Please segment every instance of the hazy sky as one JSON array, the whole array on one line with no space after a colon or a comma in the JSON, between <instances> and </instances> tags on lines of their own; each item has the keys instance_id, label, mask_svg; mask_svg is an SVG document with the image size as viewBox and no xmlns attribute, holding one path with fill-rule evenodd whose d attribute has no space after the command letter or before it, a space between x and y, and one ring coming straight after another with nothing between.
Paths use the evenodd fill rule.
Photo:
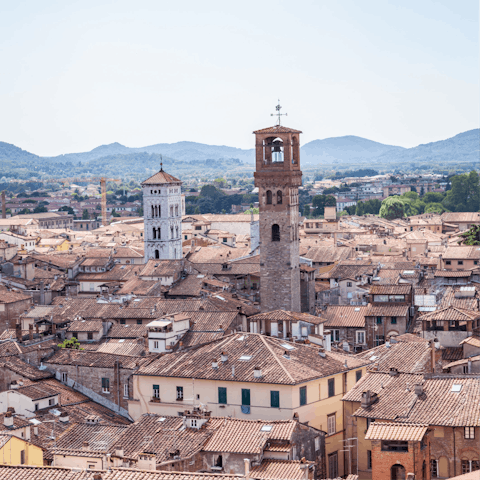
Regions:
<instances>
[{"instance_id":1,"label":"hazy sky","mask_svg":"<svg viewBox=\"0 0 480 480\"><path fill-rule=\"evenodd\" d=\"M99 145L117 142L132 147L186 140L245 148L253 147L253 130L274 124L271 114L279 97L288 115L285 124L304 131L302 142L335 136L357 135L381 142L409 147L446 138L479 126L479 0L347 0L245 1L239 2L138 0L132 1L0 0L0 139L42 156L89 150Z\"/></svg>"}]
</instances>

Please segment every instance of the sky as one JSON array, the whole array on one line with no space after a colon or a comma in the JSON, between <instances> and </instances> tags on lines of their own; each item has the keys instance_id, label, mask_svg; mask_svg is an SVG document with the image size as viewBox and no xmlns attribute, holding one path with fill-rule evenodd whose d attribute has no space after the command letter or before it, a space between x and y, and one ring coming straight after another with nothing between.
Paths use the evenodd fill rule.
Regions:
<instances>
[{"instance_id":1,"label":"sky","mask_svg":"<svg viewBox=\"0 0 480 480\"><path fill-rule=\"evenodd\" d=\"M366 0L226 1L102 0L15 0L0 0L0 141L11 143L38 155L48 156L90 150L98 146L115 142L131 147L187 141L247 148L255 146L252 131L275 124L271 116L279 99L287 115L281 123L303 131L302 142L353 134L387 144L410 147L447 138L479 126L479 0Z\"/></svg>"}]
</instances>

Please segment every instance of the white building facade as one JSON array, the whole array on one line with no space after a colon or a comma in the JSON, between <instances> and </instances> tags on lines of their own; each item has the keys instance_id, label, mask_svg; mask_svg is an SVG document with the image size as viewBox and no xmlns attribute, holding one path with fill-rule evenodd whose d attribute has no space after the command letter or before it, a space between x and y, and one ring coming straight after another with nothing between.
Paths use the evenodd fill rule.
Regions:
<instances>
[{"instance_id":1,"label":"white building facade","mask_svg":"<svg viewBox=\"0 0 480 480\"><path fill-rule=\"evenodd\" d=\"M173 260L182 258L182 198L181 189L182 181L164 172L162 167L160 171L142 183L143 193L144 221L144 240L145 262L151 259L168 259Z\"/></svg>"}]
</instances>

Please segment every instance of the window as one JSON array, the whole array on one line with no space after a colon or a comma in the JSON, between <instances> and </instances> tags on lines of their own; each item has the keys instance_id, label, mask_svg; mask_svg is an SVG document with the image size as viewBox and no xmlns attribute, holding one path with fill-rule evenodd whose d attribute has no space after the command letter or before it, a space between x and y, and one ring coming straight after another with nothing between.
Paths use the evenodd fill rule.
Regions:
<instances>
[{"instance_id":1,"label":"window","mask_svg":"<svg viewBox=\"0 0 480 480\"><path fill-rule=\"evenodd\" d=\"M250 389L242 389L241 393L242 395L242 405L241 409L242 413L246 414L250 414Z\"/></svg>"},{"instance_id":2,"label":"window","mask_svg":"<svg viewBox=\"0 0 480 480\"><path fill-rule=\"evenodd\" d=\"M120 324L124 324L122 325L126 324L126 320L124 319L120 319Z\"/></svg>"},{"instance_id":3,"label":"window","mask_svg":"<svg viewBox=\"0 0 480 480\"><path fill-rule=\"evenodd\" d=\"M221 404L227 404L227 388L223 387L218 387L218 403Z\"/></svg>"},{"instance_id":4,"label":"window","mask_svg":"<svg viewBox=\"0 0 480 480\"><path fill-rule=\"evenodd\" d=\"M154 348L155 349L159 349L159 341L155 341L153 342Z\"/></svg>"},{"instance_id":5,"label":"window","mask_svg":"<svg viewBox=\"0 0 480 480\"><path fill-rule=\"evenodd\" d=\"M367 469L371 470L372 468L372 454L371 450L367 450Z\"/></svg>"},{"instance_id":6,"label":"window","mask_svg":"<svg viewBox=\"0 0 480 480\"><path fill-rule=\"evenodd\" d=\"M160 392L159 385L153 385L153 398L160 398Z\"/></svg>"},{"instance_id":7,"label":"window","mask_svg":"<svg viewBox=\"0 0 480 480\"><path fill-rule=\"evenodd\" d=\"M109 393L109 378L103 378L101 379L102 385L102 392L105 393Z\"/></svg>"},{"instance_id":8,"label":"window","mask_svg":"<svg viewBox=\"0 0 480 480\"><path fill-rule=\"evenodd\" d=\"M315 437L315 451L319 451L320 449L320 437Z\"/></svg>"},{"instance_id":9,"label":"window","mask_svg":"<svg viewBox=\"0 0 480 480\"><path fill-rule=\"evenodd\" d=\"M462 474L469 473L475 471L480 470L480 462L477 460L463 460L462 458Z\"/></svg>"},{"instance_id":10,"label":"window","mask_svg":"<svg viewBox=\"0 0 480 480\"><path fill-rule=\"evenodd\" d=\"M328 397L331 397L335 396L335 379L333 378L328 380Z\"/></svg>"},{"instance_id":11,"label":"window","mask_svg":"<svg viewBox=\"0 0 480 480\"><path fill-rule=\"evenodd\" d=\"M397 324L397 317L393 316L392 318L391 316L391 324Z\"/></svg>"},{"instance_id":12,"label":"window","mask_svg":"<svg viewBox=\"0 0 480 480\"><path fill-rule=\"evenodd\" d=\"M300 406L306 405L307 403L307 387L305 386L301 387L300 387L299 391L300 399Z\"/></svg>"},{"instance_id":13,"label":"window","mask_svg":"<svg viewBox=\"0 0 480 480\"><path fill-rule=\"evenodd\" d=\"M87 332L87 339L89 340L93 340L93 332Z\"/></svg>"},{"instance_id":14,"label":"window","mask_svg":"<svg viewBox=\"0 0 480 480\"><path fill-rule=\"evenodd\" d=\"M372 423L376 420L372 418L367 418L367 431L370 426L371 424Z\"/></svg>"},{"instance_id":15,"label":"window","mask_svg":"<svg viewBox=\"0 0 480 480\"><path fill-rule=\"evenodd\" d=\"M359 344L365 344L365 331L356 331L356 343Z\"/></svg>"},{"instance_id":16,"label":"window","mask_svg":"<svg viewBox=\"0 0 480 480\"><path fill-rule=\"evenodd\" d=\"M347 282L347 287L352 287L352 282Z\"/></svg>"},{"instance_id":17,"label":"window","mask_svg":"<svg viewBox=\"0 0 480 480\"><path fill-rule=\"evenodd\" d=\"M272 227L272 241L280 241L280 228L278 224L273 224Z\"/></svg>"},{"instance_id":18,"label":"window","mask_svg":"<svg viewBox=\"0 0 480 480\"><path fill-rule=\"evenodd\" d=\"M282 192L283 191L279 190L277 192L277 204L282 204Z\"/></svg>"},{"instance_id":19,"label":"window","mask_svg":"<svg viewBox=\"0 0 480 480\"><path fill-rule=\"evenodd\" d=\"M395 440L393 441L382 441L381 443L381 447L382 451L399 452L408 452L408 441L403 441Z\"/></svg>"},{"instance_id":20,"label":"window","mask_svg":"<svg viewBox=\"0 0 480 480\"><path fill-rule=\"evenodd\" d=\"M39 409L39 403L35 403L35 411L38 411Z\"/></svg>"},{"instance_id":21,"label":"window","mask_svg":"<svg viewBox=\"0 0 480 480\"><path fill-rule=\"evenodd\" d=\"M385 343L384 336L382 335L376 335L375 338L375 346L377 346L381 345Z\"/></svg>"},{"instance_id":22,"label":"window","mask_svg":"<svg viewBox=\"0 0 480 480\"><path fill-rule=\"evenodd\" d=\"M332 435L336 433L336 414L332 414L327 416L327 433L328 435Z\"/></svg>"},{"instance_id":23,"label":"window","mask_svg":"<svg viewBox=\"0 0 480 480\"><path fill-rule=\"evenodd\" d=\"M159 259L159 251L157 248L155 251L155 259Z\"/></svg>"},{"instance_id":24,"label":"window","mask_svg":"<svg viewBox=\"0 0 480 480\"><path fill-rule=\"evenodd\" d=\"M465 427L464 432L464 438L467 439L474 439L475 437L475 427Z\"/></svg>"},{"instance_id":25,"label":"window","mask_svg":"<svg viewBox=\"0 0 480 480\"><path fill-rule=\"evenodd\" d=\"M474 262L474 265L478 265L478 260L474 260L473 264Z\"/></svg>"},{"instance_id":26,"label":"window","mask_svg":"<svg viewBox=\"0 0 480 480\"><path fill-rule=\"evenodd\" d=\"M272 204L272 192L269 190L267 190L266 195L266 203L268 204Z\"/></svg>"},{"instance_id":27,"label":"window","mask_svg":"<svg viewBox=\"0 0 480 480\"><path fill-rule=\"evenodd\" d=\"M356 371L356 382L357 382L361 379L362 375L362 371L361 370L357 370L359 371Z\"/></svg>"},{"instance_id":28,"label":"window","mask_svg":"<svg viewBox=\"0 0 480 480\"><path fill-rule=\"evenodd\" d=\"M222 240L225 244L228 240L228 238L224 237L223 236Z\"/></svg>"},{"instance_id":29,"label":"window","mask_svg":"<svg viewBox=\"0 0 480 480\"><path fill-rule=\"evenodd\" d=\"M338 476L338 456L337 451L333 453L328 455L328 478L337 478Z\"/></svg>"},{"instance_id":30,"label":"window","mask_svg":"<svg viewBox=\"0 0 480 480\"><path fill-rule=\"evenodd\" d=\"M339 342L340 338L340 330L331 330L331 341L334 342Z\"/></svg>"},{"instance_id":31,"label":"window","mask_svg":"<svg viewBox=\"0 0 480 480\"><path fill-rule=\"evenodd\" d=\"M124 398L128 398L129 396L129 389L128 384L124 384Z\"/></svg>"},{"instance_id":32,"label":"window","mask_svg":"<svg viewBox=\"0 0 480 480\"><path fill-rule=\"evenodd\" d=\"M138 325L142 325L142 320L140 319L141 320L137 320L136 323Z\"/></svg>"},{"instance_id":33,"label":"window","mask_svg":"<svg viewBox=\"0 0 480 480\"><path fill-rule=\"evenodd\" d=\"M377 316L376 319L376 323L378 324L382 324L382 318L381 316Z\"/></svg>"},{"instance_id":34,"label":"window","mask_svg":"<svg viewBox=\"0 0 480 480\"><path fill-rule=\"evenodd\" d=\"M460 260L458 261L457 262L458 265L463 265L463 260Z\"/></svg>"},{"instance_id":35,"label":"window","mask_svg":"<svg viewBox=\"0 0 480 480\"><path fill-rule=\"evenodd\" d=\"M183 387L181 386L177 386L176 389L176 399L179 400L183 400Z\"/></svg>"},{"instance_id":36,"label":"window","mask_svg":"<svg viewBox=\"0 0 480 480\"><path fill-rule=\"evenodd\" d=\"M50 399L49 400L49 406L52 406L56 404L55 400L56 399L52 398Z\"/></svg>"},{"instance_id":37,"label":"window","mask_svg":"<svg viewBox=\"0 0 480 480\"><path fill-rule=\"evenodd\" d=\"M20 464L25 464L25 450L21 450L20 453Z\"/></svg>"},{"instance_id":38,"label":"window","mask_svg":"<svg viewBox=\"0 0 480 480\"><path fill-rule=\"evenodd\" d=\"M62 373L61 376L61 380L63 383L67 383L68 376L67 373Z\"/></svg>"},{"instance_id":39,"label":"window","mask_svg":"<svg viewBox=\"0 0 480 480\"><path fill-rule=\"evenodd\" d=\"M201 230L201 226L195 226L195 230Z\"/></svg>"},{"instance_id":40,"label":"window","mask_svg":"<svg viewBox=\"0 0 480 480\"><path fill-rule=\"evenodd\" d=\"M271 408L279 408L280 406L279 395L279 391L272 391L270 392L271 402Z\"/></svg>"},{"instance_id":41,"label":"window","mask_svg":"<svg viewBox=\"0 0 480 480\"><path fill-rule=\"evenodd\" d=\"M450 260L446 260L445 264L446 262L446 265L451 265L451 261Z\"/></svg>"},{"instance_id":42,"label":"window","mask_svg":"<svg viewBox=\"0 0 480 480\"><path fill-rule=\"evenodd\" d=\"M430 462L431 477L434 478L438 477L438 462L436 459L432 459Z\"/></svg>"}]
</instances>

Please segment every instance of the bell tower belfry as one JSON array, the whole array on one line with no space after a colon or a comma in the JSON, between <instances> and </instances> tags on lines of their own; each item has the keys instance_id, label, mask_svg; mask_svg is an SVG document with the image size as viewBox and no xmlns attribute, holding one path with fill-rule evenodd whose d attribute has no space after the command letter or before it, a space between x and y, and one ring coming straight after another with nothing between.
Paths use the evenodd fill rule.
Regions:
<instances>
[{"instance_id":1,"label":"bell tower belfry","mask_svg":"<svg viewBox=\"0 0 480 480\"><path fill-rule=\"evenodd\" d=\"M262 312L280 309L297 312L301 312L299 253L299 213L298 188L302 183L302 173L300 169L300 150L299 135L303 132L278 125L253 132L256 138L256 158L255 185L259 190L260 232L260 299Z\"/></svg>"}]
</instances>

